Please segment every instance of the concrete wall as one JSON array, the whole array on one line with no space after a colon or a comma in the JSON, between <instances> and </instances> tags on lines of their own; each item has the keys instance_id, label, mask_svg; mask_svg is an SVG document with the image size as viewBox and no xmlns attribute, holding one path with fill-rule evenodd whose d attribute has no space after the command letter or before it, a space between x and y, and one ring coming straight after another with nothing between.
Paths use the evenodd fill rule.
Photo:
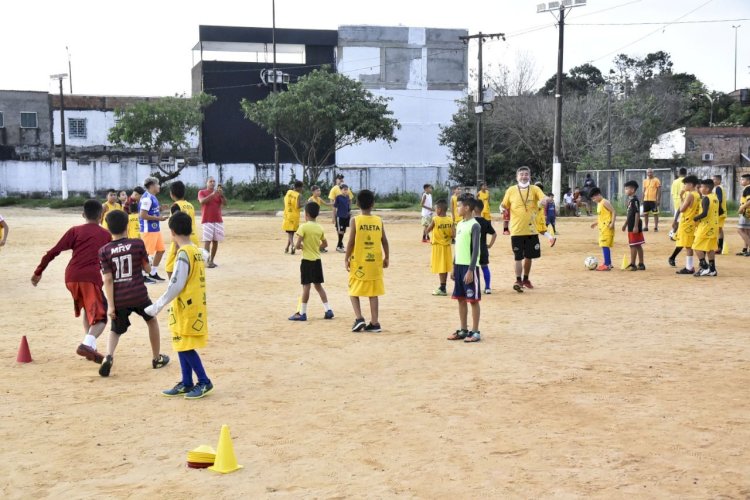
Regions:
<instances>
[{"instance_id":1,"label":"concrete wall","mask_svg":"<svg viewBox=\"0 0 750 500\"><path fill-rule=\"evenodd\" d=\"M0 91L0 110L3 114L4 127L0 129L0 146L9 146L14 148L16 157L26 157L31 160L44 160L50 158L51 137L50 133L51 123L49 96L48 92L20 91ZM21 112L35 112L37 116L37 128L21 128Z\"/></svg>"}]
</instances>

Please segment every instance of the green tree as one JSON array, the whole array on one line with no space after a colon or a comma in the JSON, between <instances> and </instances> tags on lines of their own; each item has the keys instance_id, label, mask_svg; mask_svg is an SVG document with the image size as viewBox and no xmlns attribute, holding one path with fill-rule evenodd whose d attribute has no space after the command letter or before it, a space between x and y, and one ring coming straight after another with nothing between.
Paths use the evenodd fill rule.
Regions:
<instances>
[{"instance_id":1,"label":"green tree","mask_svg":"<svg viewBox=\"0 0 750 500\"><path fill-rule=\"evenodd\" d=\"M562 79L562 85L563 95L567 96L572 94L580 96L585 95L600 88L604 85L605 81L601 72L598 68L588 63L570 69L570 74L563 72ZM544 85L539 91L539 95L554 96L556 85L556 75L554 75L546 81Z\"/></svg>"},{"instance_id":2,"label":"green tree","mask_svg":"<svg viewBox=\"0 0 750 500\"><path fill-rule=\"evenodd\" d=\"M242 99L241 106L247 119L258 124L271 134L276 130L279 140L286 145L303 168L305 182L309 185L315 183L328 164L334 152L344 147L367 141L383 140L390 144L396 141L395 130L401 127L386 105L389 99L374 96L359 82L340 74L323 69L314 71L290 85L286 91L271 94L265 99L255 102Z\"/></svg>"},{"instance_id":3,"label":"green tree","mask_svg":"<svg viewBox=\"0 0 750 500\"><path fill-rule=\"evenodd\" d=\"M143 148L150 155L155 154L160 158L163 153L169 151L173 156L189 148L188 139L191 134L195 134L203 119L203 109L215 101L216 97L203 93L188 98L179 95L138 102L115 111L116 123L107 136L109 141L117 145ZM164 168L157 162L154 174L162 183L177 177L186 164L175 168Z\"/></svg>"}]
</instances>

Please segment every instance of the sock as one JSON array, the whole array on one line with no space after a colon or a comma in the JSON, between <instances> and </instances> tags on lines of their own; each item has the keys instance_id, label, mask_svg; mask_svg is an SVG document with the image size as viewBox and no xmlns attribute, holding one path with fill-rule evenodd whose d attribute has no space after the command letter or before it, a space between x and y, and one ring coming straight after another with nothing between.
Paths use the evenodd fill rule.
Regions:
<instances>
[{"instance_id":1,"label":"sock","mask_svg":"<svg viewBox=\"0 0 750 500\"><path fill-rule=\"evenodd\" d=\"M681 251L683 247L681 247L677 246L673 252L672 256L671 254L670 260L675 260L678 255Z\"/></svg>"},{"instance_id":2,"label":"sock","mask_svg":"<svg viewBox=\"0 0 750 500\"><path fill-rule=\"evenodd\" d=\"M93 335L89 334L86 334L83 341L83 344L94 349L96 349L96 339Z\"/></svg>"},{"instance_id":3,"label":"sock","mask_svg":"<svg viewBox=\"0 0 750 500\"><path fill-rule=\"evenodd\" d=\"M547 237L549 241L550 239L550 242L553 238L552 234L549 232L545 232L543 235Z\"/></svg>"},{"instance_id":4,"label":"sock","mask_svg":"<svg viewBox=\"0 0 750 500\"><path fill-rule=\"evenodd\" d=\"M699 261L700 263L700 268L703 269L709 268L707 262L705 258L701 258Z\"/></svg>"},{"instance_id":5,"label":"sock","mask_svg":"<svg viewBox=\"0 0 750 500\"><path fill-rule=\"evenodd\" d=\"M180 364L182 376L182 384L186 387L193 387L192 375L192 371L188 360L187 353L189 351L182 351L178 353L178 357L180 361Z\"/></svg>"},{"instance_id":6,"label":"sock","mask_svg":"<svg viewBox=\"0 0 750 500\"><path fill-rule=\"evenodd\" d=\"M551 224L553 232L556 234L557 232L555 224L553 224L555 223Z\"/></svg>"},{"instance_id":7,"label":"sock","mask_svg":"<svg viewBox=\"0 0 750 500\"><path fill-rule=\"evenodd\" d=\"M523 281L528 281L528 277L529 279L528 275L523 275Z\"/></svg>"},{"instance_id":8,"label":"sock","mask_svg":"<svg viewBox=\"0 0 750 500\"><path fill-rule=\"evenodd\" d=\"M338 236L338 242L337 247L343 247L343 236L345 236L341 233L339 233Z\"/></svg>"},{"instance_id":9,"label":"sock","mask_svg":"<svg viewBox=\"0 0 750 500\"><path fill-rule=\"evenodd\" d=\"M516 276L516 281L522 281L522 280L521 276Z\"/></svg>"},{"instance_id":10,"label":"sock","mask_svg":"<svg viewBox=\"0 0 750 500\"><path fill-rule=\"evenodd\" d=\"M691 270L695 269L694 268L694 257L692 256L686 256L686 269Z\"/></svg>"},{"instance_id":11,"label":"sock","mask_svg":"<svg viewBox=\"0 0 750 500\"><path fill-rule=\"evenodd\" d=\"M710 271L716 271L715 264L715 260L709 260L709 267Z\"/></svg>"},{"instance_id":12,"label":"sock","mask_svg":"<svg viewBox=\"0 0 750 500\"><path fill-rule=\"evenodd\" d=\"M199 383L210 383L203 366L199 355L194 349L189 351L185 351L184 353L190 368L195 373Z\"/></svg>"},{"instance_id":13,"label":"sock","mask_svg":"<svg viewBox=\"0 0 750 500\"><path fill-rule=\"evenodd\" d=\"M724 238L720 238L718 241L718 250L721 251L723 250L724 244Z\"/></svg>"},{"instance_id":14,"label":"sock","mask_svg":"<svg viewBox=\"0 0 750 500\"><path fill-rule=\"evenodd\" d=\"M488 265L483 265L481 267L485 283L485 289L488 289L492 287L490 285L491 281L491 273Z\"/></svg>"},{"instance_id":15,"label":"sock","mask_svg":"<svg viewBox=\"0 0 750 500\"><path fill-rule=\"evenodd\" d=\"M446 283L441 283L439 287L440 290L444 292L446 291Z\"/></svg>"},{"instance_id":16,"label":"sock","mask_svg":"<svg viewBox=\"0 0 750 500\"><path fill-rule=\"evenodd\" d=\"M323 303L324 311L327 312L331 310L333 310L332 309L327 301Z\"/></svg>"},{"instance_id":17,"label":"sock","mask_svg":"<svg viewBox=\"0 0 750 500\"><path fill-rule=\"evenodd\" d=\"M300 314L302 315L306 314L307 310L307 303L301 303L300 306Z\"/></svg>"},{"instance_id":18,"label":"sock","mask_svg":"<svg viewBox=\"0 0 750 500\"><path fill-rule=\"evenodd\" d=\"M152 266L151 270L150 275L153 276L157 274L158 267L156 266Z\"/></svg>"},{"instance_id":19,"label":"sock","mask_svg":"<svg viewBox=\"0 0 750 500\"><path fill-rule=\"evenodd\" d=\"M604 265L608 266L612 266L611 259L611 249L608 247L602 247L602 249L604 260Z\"/></svg>"}]
</instances>

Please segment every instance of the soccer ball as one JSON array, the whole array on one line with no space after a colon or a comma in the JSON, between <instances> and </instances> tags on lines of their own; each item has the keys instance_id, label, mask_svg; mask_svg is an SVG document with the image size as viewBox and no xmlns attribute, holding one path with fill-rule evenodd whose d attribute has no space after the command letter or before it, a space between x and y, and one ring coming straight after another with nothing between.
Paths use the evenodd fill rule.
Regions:
<instances>
[{"instance_id":1,"label":"soccer ball","mask_svg":"<svg viewBox=\"0 0 750 500\"><path fill-rule=\"evenodd\" d=\"M589 270L595 270L599 264L597 258L593 256L589 256L585 258L584 263L585 268Z\"/></svg>"}]
</instances>

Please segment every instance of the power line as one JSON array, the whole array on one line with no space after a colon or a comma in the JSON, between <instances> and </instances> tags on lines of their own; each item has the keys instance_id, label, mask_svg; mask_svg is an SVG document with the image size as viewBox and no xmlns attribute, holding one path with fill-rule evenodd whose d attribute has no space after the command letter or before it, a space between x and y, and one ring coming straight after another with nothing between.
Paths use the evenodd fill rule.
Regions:
<instances>
[{"instance_id":1,"label":"power line","mask_svg":"<svg viewBox=\"0 0 750 500\"><path fill-rule=\"evenodd\" d=\"M583 26L625 26L648 25L666 25L689 24L721 23L726 22L733 22L750 20L750 18L739 18L735 19L704 20L687 21L659 22L640 22L618 23L567 23L568 25Z\"/></svg>"}]
</instances>

